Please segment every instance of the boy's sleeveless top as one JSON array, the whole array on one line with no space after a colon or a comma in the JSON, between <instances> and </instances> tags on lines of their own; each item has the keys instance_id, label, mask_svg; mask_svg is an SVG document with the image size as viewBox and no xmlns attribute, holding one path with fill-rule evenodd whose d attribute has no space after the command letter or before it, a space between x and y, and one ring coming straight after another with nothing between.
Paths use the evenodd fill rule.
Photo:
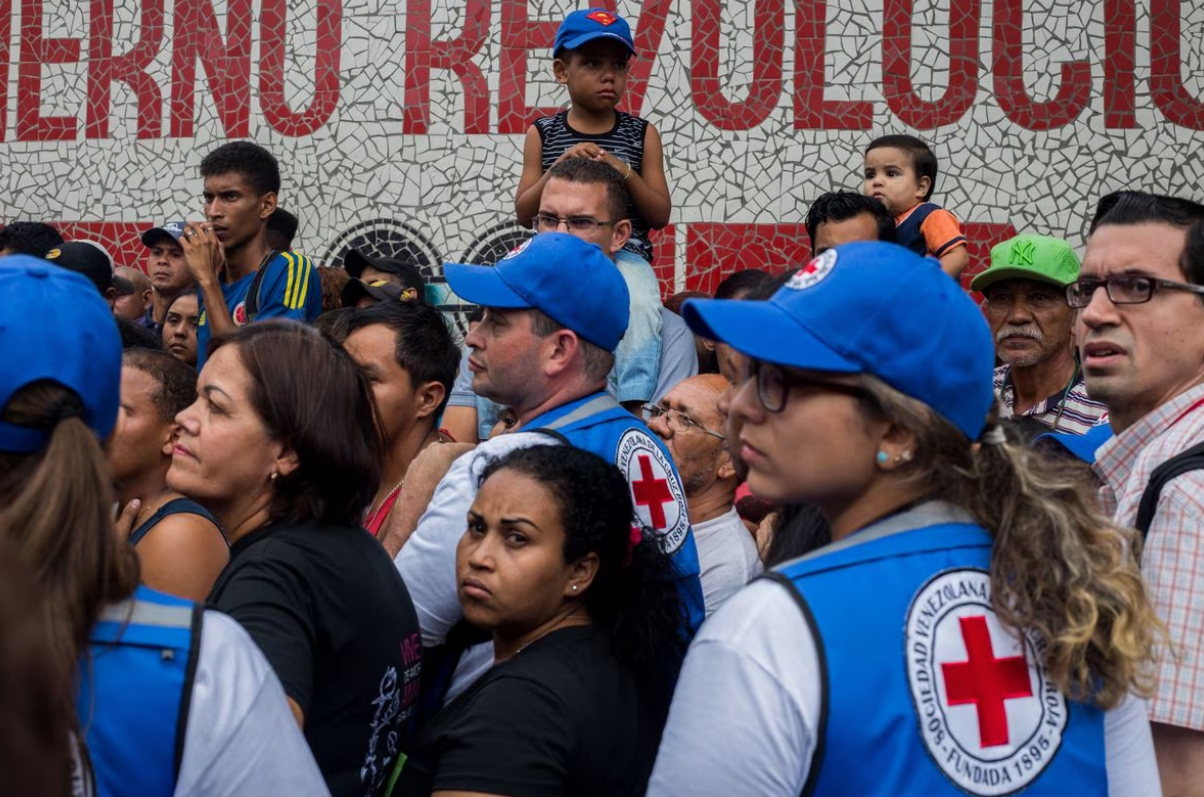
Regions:
<instances>
[{"instance_id":1,"label":"boy's sleeveless top","mask_svg":"<svg viewBox=\"0 0 1204 797\"><path fill-rule=\"evenodd\" d=\"M967 523L942 521L920 528L900 528L907 520L891 528L892 518L834 546L785 565L769 576L792 591L814 635L820 666L823 708L818 719L816 752L803 794L950 797L1009 794L1107 797L1103 712L1090 705L1070 702L1051 681L1038 653L1045 643L1032 632L1017 640L1001 623L991 607L989 570L992 542L985 529Z\"/></svg>"},{"instance_id":2,"label":"boy's sleeveless top","mask_svg":"<svg viewBox=\"0 0 1204 797\"><path fill-rule=\"evenodd\" d=\"M537 119L534 123L540 135L542 148L541 167L545 173L560 156L577 144L588 142L597 144L623 162L631 166L633 172L641 175L647 121L636 116L615 110L616 120L614 128L609 132L597 135L580 133L569 126L567 120L568 110L557 114ZM647 223L639 214L629 196L625 216L632 221L632 234L624 248L651 262L653 252L649 237L650 229Z\"/></svg>"},{"instance_id":3,"label":"boy's sleeveless top","mask_svg":"<svg viewBox=\"0 0 1204 797\"><path fill-rule=\"evenodd\" d=\"M131 533L128 539L129 546L134 547L156 526L167 517L179 514L193 514L204 518L213 523L225 540L225 534L217 520L210 512L198 503L190 499L182 497L168 502L161 507L149 518Z\"/></svg>"},{"instance_id":4,"label":"boy's sleeveless top","mask_svg":"<svg viewBox=\"0 0 1204 797\"><path fill-rule=\"evenodd\" d=\"M98 797L168 797L174 794L182 754L198 654L202 612L200 605L140 587L130 600L107 607L93 631L88 653L80 667L77 711L93 773Z\"/></svg>"},{"instance_id":5,"label":"boy's sleeveless top","mask_svg":"<svg viewBox=\"0 0 1204 797\"><path fill-rule=\"evenodd\" d=\"M907 248L921 256L926 256L928 252L927 243L921 228L924 222L933 211L940 209L940 206L930 202L925 202L916 207L905 220L896 226L896 243Z\"/></svg>"}]
</instances>

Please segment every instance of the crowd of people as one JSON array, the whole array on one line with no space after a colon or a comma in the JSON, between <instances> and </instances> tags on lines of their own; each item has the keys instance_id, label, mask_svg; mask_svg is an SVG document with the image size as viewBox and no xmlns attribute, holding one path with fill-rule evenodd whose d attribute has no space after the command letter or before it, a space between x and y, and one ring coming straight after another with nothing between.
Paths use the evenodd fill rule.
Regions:
<instances>
[{"instance_id":1,"label":"crowd of people","mask_svg":"<svg viewBox=\"0 0 1204 797\"><path fill-rule=\"evenodd\" d=\"M970 257L955 214L932 203L939 169L931 149L914 136L886 135L866 147L863 189L817 196L805 215L814 258L779 275L752 268L729 273L714 293L659 296L648 231L667 225L672 206L658 130L616 109L635 48L625 20L591 8L568 15L556 37L553 68L572 105L528 131L514 212L534 235L495 264L443 264L451 290L478 308L464 337L427 299L416 264L354 250L334 269L291 249L299 219L281 207L278 160L255 142L228 142L201 160L203 217L147 229L143 262L120 265L95 241L66 241L47 223L15 221L0 229L0 706L0 767L20 795L500 795L1109 795L1204 795L1204 544L1198 532L1204 505L1204 206L1187 199L1123 190L1099 201L1082 259L1065 240L1025 233L997 245L967 293L957 282Z\"/></svg>"}]
</instances>

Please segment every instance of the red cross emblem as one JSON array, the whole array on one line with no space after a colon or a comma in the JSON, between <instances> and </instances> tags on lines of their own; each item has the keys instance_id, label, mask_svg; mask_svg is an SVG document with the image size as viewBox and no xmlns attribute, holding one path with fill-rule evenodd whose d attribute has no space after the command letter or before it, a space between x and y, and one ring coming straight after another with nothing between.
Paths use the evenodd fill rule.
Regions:
<instances>
[{"instance_id":1,"label":"red cross emblem","mask_svg":"<svg viewBox=\"0 0 1204 797\"><path fill-rule=\"evenodd\" d=\"M638 456L641 479L631 483L633 493L636 504L648 507L653 528L659 530L665 528L667 524L667 517L663 505L674 502L674 498L666 479L656 477L650 457L642 454Z\"/></svg>"},{"instance_id":2,"label":"red cross emblem","mask_svg":"<svg viewBox=\"0 0 1204 797\"><path fill-rule=\"evenodd\" d=\"M608 12L599 10L587 15L587 18L597 22L604 26L608 26L614 23L618 19L613 15Z\"/></svg>"},{"instance_id":3,"label":"red cross emblem","mask_svg":"<svg viewBox=\"0 0 1204 797\"><path fill-rule=\"evenodd\" d=\"M985 616L959 617L961 631L968 658L966 662L942 664L947 696L949 705L975 704L982 748L1009 744L1008 722L1005 707L1006 700L1033 696L1028 665L1023 655L1001 658L995 657Z\"/></svg>"}]
</instances>

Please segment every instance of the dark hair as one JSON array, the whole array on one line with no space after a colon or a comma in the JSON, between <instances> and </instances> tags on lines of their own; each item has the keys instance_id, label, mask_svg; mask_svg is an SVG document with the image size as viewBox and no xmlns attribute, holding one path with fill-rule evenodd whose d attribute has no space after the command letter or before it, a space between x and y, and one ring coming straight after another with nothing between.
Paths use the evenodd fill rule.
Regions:
<instances>
[{"instance_id":1,"label":"dark hair","mask_svg":"<svg viewBox=\"0 0 1204 797\"><path fill-rule=\"evenodd\" d=\"M823 223L845 221L862 214L868 214L874 217L877 223L879 241L894 243L896 239L896 226L893 218L881 201L855 192L841 190L823 194L814 201L808 210L804 223L813 248L818 226Z\"/></svg>"},{"instance_id":2,"label":"dark hair","mask_svg":"<svg viewBox=\"0 0 1204 797\"><path fill-rule=\"evenodd\" d=\"M394 333L396 362L408 373L414 387L429 382L437 382L444 387L444 399L430 419L434 422L441 415L450 397L461 357L440 311L430 306L413 302L379 302L354 312L349 321L348 335L360 329L374 325L383 325Z\"/></svg>"},{"instance_id":3,"label":"dark hair","mask_svg":"<svg viewBox=\"0 0 1204 797\"><path fill-rule=\"evenodd\" d=\"M714 292L713 299L735 299L744 298L771 279L773 275L764 270L751 268L736 271L730 274L719 283Z\"/></svg>"},{"instance_id":4,"label":"dark hair","mask_svg":"<svg viewBox=\"0 0 1204 797\"><path fill-rule=\"evenodd\" d=\"M1149 223L1157 223L1188 230L1188 238L1179 262L1180 268L1185 278L1191 283L1204 284L1204 231L1199 230L1204 218L1204 205L1188 199L1144 192L1127 190L1110 193L1101 199L1090 225L1089 233L1093 234L1101 225L1133 225Z\"/></svg>"},{"instance_id":5,"label":"dark hair","mask_svg":"<svg viewBox=\"0 0 1204 797\"><path fill-rule=\"evenodd\" d=\"M207 177L234 173L239 174L254 191L260 196L270 193L279 193L281 182L279 167L277 160L268 150L251 141L236 141L222 145L208 153L201 162L200 171L202 177Z\"/></svg>"},{"instance_id":6,"label":"dark hair","mask_svg":"<svg viewBox=\"0 0 1204 797\"><path fill-rule=\"evenodd\" d=\"M774 275L747 293L742 298L746 300L759 301L768 300L791 279L797 269L791 268L782 274Z\"/></svg>"},{"instance_id":7,"label":"dark hair","mask_svg":"<svg viewBox=\"0 0 1204 797\"><path fill-rule=\"evenodd\" d=\"M14 254L25 254L43 258L50 250L62 244L64 240L59 232L49 224L29 221L20 221L7 224L0 231L0 249L9 249Z\"/></svg>"},{"instance_id":8,"label":"dark hair","mask_svg":"<svg viewBox=\"0 0 1204 797\"><path fill-rule=\"evenodd\" d=\"M122 349L141 348L156 350L163 348L162 339L149 330L134 322L119 316L113 316L121 337Z\"/></svg>"},{"instance_id":9,"label":"dark hair","mask_svg":"<svg viewBox=\"0 0 1204 797\"><path fill-rule=\"evenodd\" d=\"M1192 200L1140 191L1124 190L1111 193L1100 199L1088 232L1093 234L1100 225L1134 225L1146 223L1159 223L1181 228L1189 228L1204 219L1204 206Z\"/></svg>"},{"instance_id":10,"label":"dark hair","mask_svg":"<svg viewBox=\"0 0 1204 797\"><path fill-rule=\"evenodd\" d=\"M72 663L56 660L51 650L50 630L43 621L44 613L41 591L30 570L19 559L8 541L0 536L0 724L6 730L0 736L0 765L11 793L44 797L71 794L71 736L78 723L72 699Z\"/></svg>"},{"instance_id":11,"label":"dark hair","mask_svg":"<svg viewBox=\"0 0 1204 797\"><path fill-rule=\"evenodd\" d=\"M344 342L350 331L351 319L358 311L355 307L345 308L340 307L323 313L315 320L314 325L318 330L340 345Z\"/></svg>"},{"instance_id":12,"label":"dark hair","mask_svg":"<svg viewBox=\"0 0 1204 797\"><path fill-rule=\"evenodd\" d=\"M565 562L573 562L593 552L600 562L594 579L582 598L593 623L612 632L615 654L634 667L663 672L672 682L684 656L686 639L682 633L686 616L677 588L672 564L652 532L643 528L641 541L633 547L630 543L635 515L629 485L617 467L593 453L572 446L540 445L516 450L485 465L478 486L500 470L512 470L531 478L550 491L560 511L565 538L563 553Z\"/></svg>"},{"instance_id":13,"label":"dark hair","mask_svg":"<svg viewBox=\"0 0 1204 797\"><path fill-rule=\"evenodd\" d=\"M268 244L271 248L277 251L284 251L291 250L299 225L298 217L278 206L268 218L266 225L266 229Z\"/></svg>"},{"instance_id":14,"label":"dark hair","mask_svg":"<svg viewBox=\"0 0 1204 797\"><path fill-rule=\"evenodd\" d=\"M319 274L322 291L322 311L326 313L342 308L342 291L351 278L343 267L322 267L317 269Z\"/></svg>"},{"instance_id":15,"label":"dark hair","mask_svg":"<svg viewBox=\"0 0 1204 797\"><path fill-rule=\"evenodd\" d=\"M123 365L140 371L152 377L158 386L152 400L163 422L171 422L177 414L192 404L196 399L196 373L194 369L171 354L164 351L142 348L130 348L123 353Z\"/></svg>"},{"instance_id":16,"label":"dark hair","mask_svg":"<svg viewBox=\"0 0 1204 797\"><path fill-rule=\"evenodd\" d=\"M885 135L874 139L866 149L866 153L879 148L892 148L900 150L910 157L918 178L929 177L929 187L923 201L929 201L934 193L938 172L938 163L935 155L929 146L922 140L914 136L903 134Z\"/></svg>"},{"instance_id":17,"label":"dark hair","mask_svg":"<svg viewBox=\"0 0 1204 797\"><path fill-rule=\"evenodd\" d=\"M565 159L551 167L548 172L548 179L558 179L577 184L605 186L607 197L607 212L611 221L626 219L629 195L622 176L617 170L603 162L574 157Z\"/></svg>"},{"instance_id":18,"label":"dark hair","mask_svg":"<svg viewBox=\"0 0 1204 797\"><path fill-rule=\"evenodd\" d=\"M296 470L273 481L275 489L269 509L270 521L295 524L358 525L379 487L382 444L377 432L376 415L367 381L351 358L340 348L311 327L292 321L268 320L245 327L216 343L212 350L234 346L250 378L250 402L271 436L296 453L299 461Z\"/></svg>"},{"instance_id":19,"label":"dark hair","mask_svg":"<svg viewBox=\"0 0 1204 797\"><path fill-rule=\"evenodd\" d=\"M588 380L595 381L605 379L614 367L615 357L613 353L578 336L578 344L583 354L583 367L584 375ZM531 309L531 333L537 337L544 338L568 328L541 311L536 309Z\"/></svg>"},{"instance_id":20,"label":"dark hair","mask_svg":"<svg viewBox=\"0 0 1204 797\"><path fill-rule=\"evenodd\" d=\"M765 554L765 568L771 568L809 553L832 542L830 525L816 506L807 502L785 504L779 508L773 522L771 541Z\"/></svg>"},{"instance_id":21,"label":"dark hair","mask_svg":"<svg viewBox=\"0 0 1204 797\"><path fill-rule=\"evenodd\" d=\"M580 53L583 44L576 48L561 47L554 50L553 55L554 60L560 60L568 64L572 63L572 57ZM630 62L631 54L626 47L622 48L624 62Z\"/></svg>"}]
</instances>

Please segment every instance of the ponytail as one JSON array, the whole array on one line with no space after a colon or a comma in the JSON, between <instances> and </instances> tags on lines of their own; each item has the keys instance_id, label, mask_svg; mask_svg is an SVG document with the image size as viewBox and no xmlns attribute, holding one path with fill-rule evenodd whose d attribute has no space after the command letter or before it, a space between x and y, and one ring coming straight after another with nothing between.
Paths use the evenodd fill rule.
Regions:
<instances>
[{"instance_id":1,"label":"ponytail","mask_svg":"<svg viewBox=\"0 0 1204 797\"><path fill-rule=\"evenodd\" d=\"M991 565L992 605L1001 621L1012 630L1033 629L1048 644L1041 654L1052 680L1072 700L1091 702L1104 709L1114 708L1130 691L1145 697L1153 693L1155 647L1165 633L1149 602L1139 570L1140 544L1137 534L1112 522L1098 506L1090 471L1083 463L1045 456L1041 451L1007 442L992 417L982 443L974 444L944 418L871 376L862 378L885 416L916 434L916 456L896 473L926 487L924 492L961 507L994 537Z\"/></svg>"},{"instance_id":2,"label":"ponytail","mask_svg":"<svg viewBox=\"0 0 1204 797\"><path fill-rule=\"evenodd\" d=\"M0 453L0 531L13 541L20 557L35 574L45 597L45 616L55 658L73 673L87 645L89 634L105 605L127 598L136 588L139 573L133 553L116 535L112 521L114 501L107 461L94 433L78 415L54 419L47 447L34 454ZM34 426L71 394L57 384L42 381L20 390L10 401L1 417L9 423Z\"/></svg>"}]
</instances>

